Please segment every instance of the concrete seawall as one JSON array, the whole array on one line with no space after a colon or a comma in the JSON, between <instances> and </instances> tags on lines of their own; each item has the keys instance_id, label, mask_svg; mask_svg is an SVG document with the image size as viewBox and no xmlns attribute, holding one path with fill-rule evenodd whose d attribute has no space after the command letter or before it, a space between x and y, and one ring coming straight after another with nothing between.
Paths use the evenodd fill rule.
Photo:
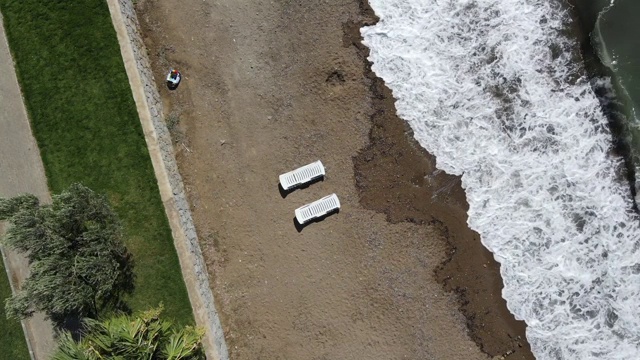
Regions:
<instances>
[{"instance_id":1,"label":"concrete seawall","mask_svg":"<svg viewBox=\"0 0 640 360\"><path fill-rule=\"evenodd\" d=\"M165 123L161 99L157 89L146 50L140 34L138 20L131 0L107 0L113 24L116 31L123 59L153 165L161 196L171 228L183 275L197 325L206 330L204 341L207 358L211 360L229 360L229 355L210 286L206 268L180 174L176 162L170 135Z\"/></svg>"}]
</instances>

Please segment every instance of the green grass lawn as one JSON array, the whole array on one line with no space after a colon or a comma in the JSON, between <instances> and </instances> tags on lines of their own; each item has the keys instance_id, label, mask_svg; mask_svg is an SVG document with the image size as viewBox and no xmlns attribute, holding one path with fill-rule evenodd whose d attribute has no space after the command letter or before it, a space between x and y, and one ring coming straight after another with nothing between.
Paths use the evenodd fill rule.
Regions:
<instances>
[{"instance_id":1,"label":"green grass lawn","mask_svg":"<svg viewBox=\"0 0 640 360\"><path fill-rule=\"evenodd\" d=\"M0 261L0 335L0 353L3 358L19 360L29 360L30 358L27 346L22 328L19 321L14 320L8 320L5 315L4 310L4 300L12 295L5 269L2 261Z\"/></svg>"},{"instance_id":2,"label":"green grass lawn","mask_svg":"<svg viewBox=\"0 0 640 360\"><path fill-rule=\"evenodd\" d=\"M34 132L42 154L50 189L54 193L58 193L74 182L79 182L100 193L106 194L123 222L127 236L127 246L134 256L136 273L136 289L134 295L127 301L133 310L142 310L163 303L165 307L164 315L179 324L193 323L193 316L148 152L122 60L116 36L105 0L0 0L0 9L3 13L7 35Z\"/></svg>"}]
</instances>

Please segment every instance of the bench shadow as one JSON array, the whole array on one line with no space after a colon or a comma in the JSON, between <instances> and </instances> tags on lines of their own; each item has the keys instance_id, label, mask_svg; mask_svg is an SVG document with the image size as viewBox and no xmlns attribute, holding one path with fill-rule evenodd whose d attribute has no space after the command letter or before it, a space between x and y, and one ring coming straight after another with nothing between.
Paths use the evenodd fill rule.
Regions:
<instances>
[{"instance_id":1,"label":"bench shadow","mask_svg":"<svg viewBox=\"0 0 640 360\"><path fill-rule=\"evenodd\" d=\"M309 221L303 224L298 223L298 222L295 216L293 218L294 227L295 227L298 233L301 233L303 229L310 225L311 224L323 221L323 220L332 215L340 213L340 209L335 209L322 216Z\"/></svg>"},{"instance_id":2,"label":"bench shadow","mask_svg":"<svg viewBox=\"0 0 640 360\"><path fill-rule=\"evenodd\" d=\"M318 177L302 185L294 187L288 190L283 189L281 184L279 182L278 185L278 189L281 196L284 199L291 193L295 191L301 189L299 190L305 189L314 184L320 182L324 181L324 177Z\"/></svg>"}]
</instances>

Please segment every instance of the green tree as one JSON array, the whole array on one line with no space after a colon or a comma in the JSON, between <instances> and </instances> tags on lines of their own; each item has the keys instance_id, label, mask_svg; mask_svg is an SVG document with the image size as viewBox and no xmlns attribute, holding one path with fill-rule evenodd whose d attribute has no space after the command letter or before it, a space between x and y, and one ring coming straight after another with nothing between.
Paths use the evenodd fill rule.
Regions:
<instances>
[{"instance_id":1,"label":"green tree","mask_svg":"<svg viewBox=\"0 0 640 360\"><path fill-rule=\"evenodd\" d=\"M100 360L104 359L123 360L198 360L205 359L201 341L204 333L199 329L188 326L181 329L175 329L171 322L159 319L162 309L153 309L134 316L122 315L103 321L88 319L84 320L84 329L79 341L75 341L71 333L65 331L60 335L59 346L52 360Z\"/></svg>"},{"instance_id":2,"label":"green tree","mask_svg":"<svg viewBox=\"0 0 640 360\"><path fill-rule=\"evenodd\" d=\"M119 308L122 304L122 296L133 291L133 267L130 254L122 243L123 231L117 216L110 207L106 198L79 184L74 184L61 194L53 196L52 204L42 205L34 195L27 194L8 199L0 199L0 220L7 220L11 224L3 241L5 245L22 253L29 259L30 275L17 293L5 302L7 316L19 319L27 318L37 311L42 311L59 326L66 320L97 316L103 310Z\"/></svg>"}]
</instances>

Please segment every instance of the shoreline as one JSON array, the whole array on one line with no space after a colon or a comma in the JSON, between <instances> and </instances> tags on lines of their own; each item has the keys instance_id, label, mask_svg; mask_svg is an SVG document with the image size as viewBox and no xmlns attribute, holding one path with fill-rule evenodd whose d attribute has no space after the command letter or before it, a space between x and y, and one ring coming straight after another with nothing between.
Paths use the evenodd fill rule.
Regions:
<instances>
[{"instance_id":1,"label":"shoreline","mask_svg":"<svg viewBox=\"0 0 640 360\"><path fill-rule=\"evenodd\" d=\"M394 100L383 82L372 73L366 57L368 49L361 44L359 28L376 20L366 0L317 6L285 2L240 4L232 1L170 0L163 4L141 0L136 7L156 79L162 79L167 66L178 66L185 78L177 91L159 89L169 118L174 118L172 134L180 167L232 359L311 359L346 358L484 359L488 356L528 360L523 324L515 321L500 296L501 281L496 262L466 225L466 199L457 179L434 169L435 160L414 141L406 123L395 116ZM321 158L328 170L326 180L282 198L276 191L277 175L298 164ZM337 192L343 205L340 213L297 232L291 222L293 208L329 193ZM165 16L178 5L182 11Z\"/></svg>"},{"instance_id":2,"label":"shoreline","mask_svg":"<svg viewBox=\"0 0 640 360\"><path fill-rule=\"evenodd\" d=\"M365 75L372 81L371 91L375 112L371 119L370 143L354 159L357 183L361 196L361 204L366 208L386 214L388 221L394 223L405 221L420 224L428 223L443 226L447 235L447 256L433 274L445 290L456 294L471 337L483 352L491 356L510 356L509 359L535 359L526 338L526 324L514 318L501 295L502 284L500 265L480 242L480 235L466 226L468 206L465 193L461 186L460 177L448 175L435 167L435 157L418 145L407 122L397 116L394 99L389 88L372 70L368 59L369 49L361 43L360 27L374 25L378 19L366 0L359 0L362 15L365 19L355 26L345 28L345 37L356 47L363 62ZM376 168L385 167L385 159L378 160L378 164L369 163L379 154L394 159L394 164L387 165L387 174L399 174L399 178L380 181L380 173ZM420 176L437 185L416 191L416 184L421 182ZM382 199L371 196L376 187L385 187L387 191L377 193L391 195ZM405 171L394 171L399 161L406 167ZM445 197L437 204L432 203L434 197ZM456 227L457 223L465 223L464 227ZM446 195L439 193L444 187Z\"/></svg>"}]
</instances>

